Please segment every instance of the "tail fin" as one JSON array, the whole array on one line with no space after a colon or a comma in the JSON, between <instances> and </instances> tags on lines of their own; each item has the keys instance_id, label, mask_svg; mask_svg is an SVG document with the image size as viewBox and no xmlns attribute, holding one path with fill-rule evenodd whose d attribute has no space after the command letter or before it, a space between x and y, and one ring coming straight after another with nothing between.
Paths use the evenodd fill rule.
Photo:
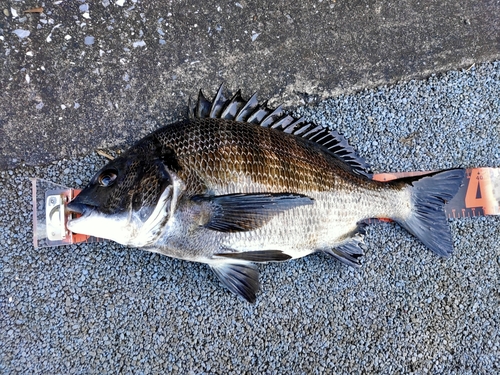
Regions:
<instances>
[{"instance_id":1,"label":"tail fin","mask_svg":"<svg viewBox=\"0 0 500 375\"><path fill-rule=\"evenodd\" d=\"M413 206L411 215L405 219L397 222L415 236L424 244L439 256L448 257L453 253L453 247L451 234L444 210L445 203L453 198L462 184L465 174L465 169L451 169L422 176L403 179L401 180L412 186L412 202Z\"/></svg>"}]
</instances>

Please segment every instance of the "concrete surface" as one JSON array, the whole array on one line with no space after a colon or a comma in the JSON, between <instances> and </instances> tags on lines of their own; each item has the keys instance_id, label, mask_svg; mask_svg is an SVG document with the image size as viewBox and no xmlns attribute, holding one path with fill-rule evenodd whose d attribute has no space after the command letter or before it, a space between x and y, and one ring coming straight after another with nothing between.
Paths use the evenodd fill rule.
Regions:
<instances>
[{"instance_id":1,"label":"concrete surface","mask_svg":"<svg viewBox=\"0 0 500 375\"><path fill-rule=\"evenodd\" d=\"M469 67L474 63L494 60L500 58L500 2L496 1L326 1L204 1L74 0L44 1L1 1L0 26L0 169L13 167L24 162L32 165L86 153L99 147L129 143L161 124L182 116L189 96L196 94L199 87L212 92L223 81L232 91L242 88L249 93L256 91L263 97L292 106L387 83L421 77L455 68ZM43 13L22 13L37 6L43 6Z\"/></svg>"}]
</instances>

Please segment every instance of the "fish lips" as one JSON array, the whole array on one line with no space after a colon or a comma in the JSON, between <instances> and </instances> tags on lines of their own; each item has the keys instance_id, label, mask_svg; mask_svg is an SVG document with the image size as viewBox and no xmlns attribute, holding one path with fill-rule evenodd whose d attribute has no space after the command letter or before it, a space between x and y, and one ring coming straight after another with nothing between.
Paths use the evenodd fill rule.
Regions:
<instances>
[{"instance_id":1,"label":"fish lips","mask_svg":"<svg viewBox=\"0 0 500 375\"><path fill-rule=\"evenodd\" d=\"M90 217L91 213L95 211L95 206L86 204L78 195L76 198L67 204L66 208L67 212L77 214L76 216L72 216L68 221L67 226L69 230L75 233L80 233L78 225L83 221L85 222L87 217Z\"/></svg>"},{"instance_id":2,"label":"fish lips","mask_svg":"<svg viewBox=\"0 0 500 375\"><path fill-rule=\"evenodd\" d=\"M95 210L97 206L93 199L89 195L80 193L78 196L68 203L66 207L68 211L84 215L90 211Z\"/></svg>"},{"instance_id":3,"label":"fish lips","mask_svg":"<svg viewBox=\"0 0 500 375\"><path fill-rule=\"evenodd\" d=\"M82 203L72 201L67 205L67 209L71 212L72 212L80 214L85 214L85 212L87 212L89 208L89 206Z\"/></svg>"}]
</instances>

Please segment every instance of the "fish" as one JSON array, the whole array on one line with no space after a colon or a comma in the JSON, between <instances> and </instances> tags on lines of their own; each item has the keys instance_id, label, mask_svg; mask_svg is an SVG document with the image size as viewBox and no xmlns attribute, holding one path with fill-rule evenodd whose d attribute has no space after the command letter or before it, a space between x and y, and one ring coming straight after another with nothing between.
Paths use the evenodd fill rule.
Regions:
<instances>
[{"instance_id":1,"label":"fish","mask_svg":"<svg viewBox=\"0 0 500 375\"><path fill-rule=\"evenodd\" d=\"M352 267L359 267L366 247L364 243L366 220L373 218L388 218L399 224L440 257L449 257L453 251L452 237L443 206L457 193L465 174L464 169L455 168L387 182L375 181L369 165L338 131L286 114L281 106L273 108L259 101L256 94L244 100L239 90L227 100L222 84L213 99L208 100L200 89L196 103L190 101L187 119L163 126L140 140L129 149L99 170L84 189L68 204L67 209L76 216L67 225L72 232L108 239L124 245L188 261L205 263L211 268L225 287L253 304L260 289L258 263L283 262L321 251Z\"/></svg>"}]
</instances>

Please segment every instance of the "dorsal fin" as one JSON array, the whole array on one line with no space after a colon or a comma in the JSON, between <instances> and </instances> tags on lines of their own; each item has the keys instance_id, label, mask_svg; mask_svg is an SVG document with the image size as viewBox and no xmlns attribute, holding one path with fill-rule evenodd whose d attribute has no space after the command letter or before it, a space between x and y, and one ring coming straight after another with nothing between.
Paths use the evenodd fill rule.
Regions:
<instances>
[{"instance_id":1,"label":"dorsal fin","mask_svg":"<svg viewBox=\"0 0 500 375\"><path fill-rule=\"evenodd\" d=\"M331 154L349 165L353 172L371 178L372 174L368 163L356 153L354 149L343 136L336 131L305 121L303 117L297 118L285 113L281 107L269 108L267 102L259 103L256 93L248 100L243 99L240 90L230 99L226 99L223 94L224 88L221 84L212 102L208 100L200 90L195 106L189 105L188 112L190 118L219 118L250 123L278 130L310 140L324 147Z\"/></svg>"}]
</instances>

